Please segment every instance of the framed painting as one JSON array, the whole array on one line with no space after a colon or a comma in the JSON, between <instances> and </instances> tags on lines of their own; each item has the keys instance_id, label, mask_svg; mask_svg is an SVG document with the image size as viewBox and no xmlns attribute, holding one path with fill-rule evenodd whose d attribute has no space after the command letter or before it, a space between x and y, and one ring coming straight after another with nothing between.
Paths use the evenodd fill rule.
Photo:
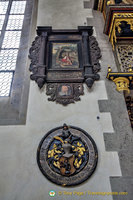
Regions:
<instances>
[{"instance_id":1,"label":"framed painting","mask_svg":"<svg viewBox=\"0 0 133 200\"><path fill-rule=\"evenodd\" d=\"M71 68L78 69L80 67L80 63L81 61L79 57L80 46L79 43L74 43L63 42L65 43L57 42L51 42L50 45L50 51L51 57L50 64L50 68L55 69L59 68L62 69L73 69Z\"/></svg>"}]
</instances>

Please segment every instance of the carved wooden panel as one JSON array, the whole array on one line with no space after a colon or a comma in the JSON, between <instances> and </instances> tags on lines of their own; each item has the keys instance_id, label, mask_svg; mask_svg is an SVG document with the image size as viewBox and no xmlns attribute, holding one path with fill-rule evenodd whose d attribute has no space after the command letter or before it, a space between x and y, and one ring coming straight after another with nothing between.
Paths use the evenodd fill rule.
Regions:
<instances>
[{"instance_id":1,"label":"carved wooden panel","mask_svg":"<svg viewBox=\"0 0 133 200\"><path fill-rule=\"evenodd\" d=\"M31 76L31 80L34 80L38 85L41 89L46 82L47 84L47 90L46 94L52 96L47 100L51 101L55 101L64 105L80 100L79 96L83 94L83 82L85 82L89 88L91 88L95 80L99 80L100 76L97 73L100 69L99 59L101 58L101 52L95 37L92 35L93 31L93 27L89 26L82 26L75 30L52 30L52 27L38 27L37 32L38 35L33 43L30 49L30 53L29 57L31 60L30 71L32 72ZM68 90L68 93L65 94L64 90ZM62 90L62 95L60 94Z\"/></svg>"}]
</instances>

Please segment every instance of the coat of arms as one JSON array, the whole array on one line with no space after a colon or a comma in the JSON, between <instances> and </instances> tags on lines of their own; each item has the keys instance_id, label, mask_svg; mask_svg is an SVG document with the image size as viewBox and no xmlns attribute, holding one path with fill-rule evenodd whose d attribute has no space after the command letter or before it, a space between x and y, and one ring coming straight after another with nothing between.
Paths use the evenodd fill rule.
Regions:
<instances>
[{"instance_id":1,"label":"coat of arms","mask_svg":"<svg viewBox=\"0 0 133 200\"><path fill-rule=\"evenodd\" d=\"M87 133L82 130L81 129L64 124L63 127L60 127L55 129L51 131L44 137L39 146L37 156L38 164L43 174L49 179L55 183L63 186L76 185L86 180L93 172L96 166L98 157L97 150L96 146L93 140Z\"/></svg>"}]
</instances>

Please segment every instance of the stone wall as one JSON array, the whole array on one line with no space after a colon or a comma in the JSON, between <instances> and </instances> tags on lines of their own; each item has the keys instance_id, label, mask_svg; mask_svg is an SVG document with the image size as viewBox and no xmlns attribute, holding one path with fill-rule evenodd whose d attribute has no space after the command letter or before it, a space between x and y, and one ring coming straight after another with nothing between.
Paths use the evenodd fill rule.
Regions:
<instances>
[{"instance_id":1,"label":"stone wall","mask_svg":"<svg viewBox=\"0 0 133 200\"><path fill-rule=\"evenodd\" d=\"M116 69L113 53L107 37L102 33L103 27L103 19L102 14L92 10L93 5L93 1L89 1L85 3L81 0L53 0L39 0L37 22L37 26L51 26L57 29L75 29L79 26L87 24L94 26L94 34L97 38L100 47L102 51L101 68L101 80L94 83L93 87L89 90L84 84L85 92L84 96L81 96L81 101L67 106L63 106L54 102L48 102L46 94L45 87L40 90L35 82L31 81L30 86L26 124L24 125L0 126L0 199L5 200L46 200L50 199L48 192L52 190L56 191L55 200L76 200L80 199L89 200L111 200L113 199L112 195L105 196L95 195L97 196L84 195L80 196L76 194L70 195L58 195L59 191L75 192L73 191L84 192L90 191L93 192L98 192L125 191L125 187L120 187L120 181L123 180L121 176L123 174L125 178L122 185L127 184L126 179L130 172L126 174L126 167L122 158L126 159L128 163L125 152L129 141L131 145L131 131L123 95L116 92L113 84L106 80L107 64L111 64L112 68ZM99 156L98 163L96 170L90 179L78 186L69 188L64 188L54 184L49 181L43 176L38 167L36 160L36 154L39 143L43 136L50 130L56 127L64 125L63 123L79 127L89 133L95 141L98 148L98 152ZM125 196L125 198L118 197L125 200L131 199ZM119 177L118 179L114 178L111 178L111 185L110 182L110 177ZM119 164L119 159L117 151L119 151L120 162Z\"/></svg>"}]
</instances>

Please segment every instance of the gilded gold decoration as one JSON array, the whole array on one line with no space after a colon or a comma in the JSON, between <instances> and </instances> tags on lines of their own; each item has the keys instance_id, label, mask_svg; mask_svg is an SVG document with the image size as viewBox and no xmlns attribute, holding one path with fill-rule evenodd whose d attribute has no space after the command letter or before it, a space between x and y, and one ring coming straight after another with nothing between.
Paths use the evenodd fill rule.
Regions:
<instances>
[{"instance_id":1,"label":"gilded gold decoration","mask_svg":"<svg viewBox=\"0 0 133 200\"><path fill-rule=\"evenodd\" d=\"M106 8L107 4L106 0L104 0L103 7L103 14L105 21L106 19Z\"/></svg>"},{"instance_id":2,"label":"gilded gold decoration","mask_svg":"<svg viewBox=\"0 0 133 200\"><path fill-rule=\"evenodd\" d=\"M131 0L122 0L122 2L118 4L121 4L119 5L126 4L133 4L133 1ZM117 5L115 2L115 0L108 0L107 3L107 5ZM105 1L106 1L107 0L105 0Z\"/></svg>"},{"instance_id":3,"label":"gilded gold decoration","mask_svg":"<svg viewBox=\"0 0 133 200\"><path fill-rule=\"evenodd\" d=\"M115 1L113 0L108 0L107 3L107 5L115 5Z\"/></svg>"},{"instance_id":4,"label":"gilded gold decoration","mask_svg":"<svg viewBox=\"0 0 133 200\"><path fill-rule=\"evenodd\" d=\"M128 91L126 92L130 93L129 86L129 82L128 78L122 77L118 77L120 78L116 78L112 81L116 84L116 90L119 91Z\"/></svg>"},{"instance_id":5,"label":"gilded gold decoration","mask_svg":"<svg viewBox=\"0 0 133 200\"><path fill-rule=\"evenodd\" d=\"M60 137L56 136L54 138L61 141L62 143L63 145L64 143L64 142Z\"/></svg>"},{"instance_id":6,"label":"gilded gold decoration","mask_svg":"<svg viewBox=\"0 0 133 200\"><path fill-rule=\"evenodd\" d=\"M82 159L79 160L79 162L77 158L76 157L74 164L76 167L76 168L80 168L80 167L82 163Z\"/></svg>"},{"instance_id":7,"label":"gilded gold decoration","mask_svg":"<svg viewBox=\"0 0 133 200\"><path fill-rule=\"evenodd\" d=\"M108 72L111 72L112 70L109 64L108 66Z\"/></svg>"},{"instance_id":8,"label":"gilded gold decoration","mask_svg":"<svg viewBox=\"0 0 133 200\"><path fill-rule=\"evenodd\" d=\"M60 170L60 164L57 160L57 162L53 161L55 162L53 163L55 167L59 168Z\"/></svg>"},{"instance_id":9,"label":"gilded gold decoration","mask_svg":"<svg viewBox=\"0 0 133 200\"><path fill-rule=\"evenodd\" d=\"M49 147L48 154L48 160L51 167L55 168L55 170L60 170L57 172L59 172L64 176L69 176L75 173L76 169L78 169L80 170L81 165L85 165L84 164L85 157L87 160L87 154L84 143L82 141L79 137L76 137L71 134L69 130L69 127L64 124L64 129L63 127L62 135L56 136L54 136L54 140L53 141ZM69 174L68 172L69 169Z\"/></svg>"},{"instance_id":10,"label":"gilded gold decoration","mask_svg":"<svg viewBox=\"0 0 133 200\"><path fill-rule=\"evenodd\" d=\"M84 155L85 149L84 147L82 147L82 144L80 144L79 142L77 142L77 147L76 146L72 146L74 152L77 152L78 153L78 158L76 158L74 164L78 169L82 163L82 158L81 158ZM80 160L78 158L81 158ZM79 161L78 161L79 160Z\"/></svg>"},{"instance_id":11,"label":"gilded gold decoration","mask_svg":"<svg viewBox=\"0 0 133 200\"><path fill-rule=\"evenodd\" d=\"M133 4L133 0L122 0L122 3L127 4Z\"/></svg>"},{"instance_id":12,"label":"gilded gold decoration","mask_svg":"<svg viewBox=\"0 0 133 200\"><path fill-rule=\"evenodd\" d=\"M132 72L133 72L133 70L130 64L129 66L129 70L127 71Z\"/></svg>"},{"instance_id":13,"label":"gilded gold decoration","mask_svg":"<svg viewBox=\"0 0 133 200\"><path fill-rule=\"evenodd\" d=\"M85 148L81 146L83 145L78 142L77 143L77 147L73 146L72 145L73 151L78 152L78 157L80 157L84 154L85 150Z\"/></svg>"},{"instance_id":14,"label":"gilded gold decoration","mask_svg":"<svg viewBox=\"0 0 133 200\"><path fill-rule=\"evenodd\" d=\"M121 28L120 26L122 21L128 22L126 23L130 25L130 28L133 32L133 13L114 13L113 16L111 25L109 34L109 38L111 42L113 49L114 51L115 43L117 42L116 31L116 27L119 33L121 32Z\"/></svg>"},{"instance_id":15,"label":"gilded gold decoration","mask_svg":"<svg viewBox=\"0 0 133 200\"><path fill-rule=\"evenodd\" d=\"M114 78L114 77L110 77L110 78L113 82Z\"/></svg>"},{"instance_id":16,"label":"gilded gold decoration","mask_svg":"<svg viewBox=\"0 0 133 200\"><path fill-rule=\"evenodd\" d=\"M99 0L98 6L98 10L101 11L102 11L103 1L105 0Z\"/></svg>"},{"instance_id":17,"label":"gilded gold decoration","mask_svg":"<svg viewBox=\"0 0 133 200\"><path fill-rule=\"evenodd\" d=\"M89 134L83 130L77 127L69 126L67 126L64 122L63 126L58 127L53 129L47 133L45 133L45 135L41 141L38 148L37 153L37 159L38 165L42 173L50 180L56 184L66 186L73 186L81 183L89 178L92 174L96 167L98 159L98 155L96 145L95 143Z\"/></svg>"},{"instance_id":18,"label":"gilded gold decoration","mask_svg":"<svg viewBox=\"0 0 133 200\"><path fill-rule=\"evenodd\" d=\"M57 150L57 146L55 143L53 146L54 148L53 149L48 151L48 158L50 158L54 157L55 162L54 160L53 164L54 166L60 169L59 157L58 154L62 153L63 148L60 149L62 150Z\"/></svg>"},{"instance_id":19,"label":"gilded gold decoration","mask_svg":"<svg viewBox=\"0 0 133 200\"><path fill-rule=\"evenodd\" d=\"M133 71L131 67L130 67L128 71L130 72L111 72L111 67L108 67L107 79L112 80L116 85L116 90L119 91L128 91L126 92L130 93L130 89L132 89L133 87L132 78L133 80Z\"/></svg>"}]
</instances>

